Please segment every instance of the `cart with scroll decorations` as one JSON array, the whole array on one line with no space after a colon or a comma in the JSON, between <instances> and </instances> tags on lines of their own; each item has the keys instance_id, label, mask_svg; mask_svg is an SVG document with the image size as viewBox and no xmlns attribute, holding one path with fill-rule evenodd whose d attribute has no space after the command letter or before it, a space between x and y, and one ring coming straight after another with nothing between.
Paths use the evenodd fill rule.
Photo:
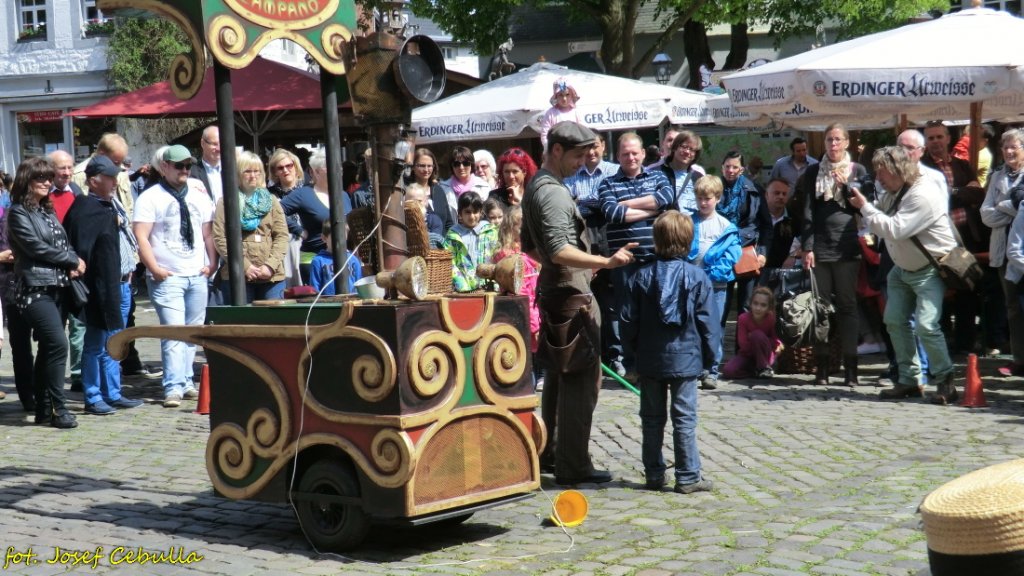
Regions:
<instances>
[{"instance_id":1,"label":"cart with scroll decorations","mask_svg":"<svg viewBox=\"0 0 1024 576\"><path fill-rule=\"evenodd\" d=\"M204 346L210 368L210 426L205 462L215 491L228 498L292 502L305 537L320 550L345 550L358 546L372 523L459 523L480 509L527 497L540 486L538 454L547 439L532 386L526 298L493 294L425 296L422 258L406 259L402 191L396 183L404 160L401 124L408 121L411 100L428 101L440 94L444 73L439 48L425 37L404 38L398 9L381 17L382 27L367 37L354 38L355 9L351 2L294 1L295 12L268 12L265 7L285 5L228 0L97 0L104 13L150 11L179 23L192 42L192 54L179 56L172 65L172 83L181 98L193 96L202 82L206 45L214 58L222 149L234 150L229 68L243 68L269 39L287 37L305 48L320 65L326 127L337 126L337 91L350 91L357 119L368 128L374 152L378 250L388 288L387 299L279 303L273 306L245 306L240 263L241 235L236 219L227 218L232 306L209 307L207 325L134 327L116 334L107 345L114 357L122 356L131 340L142 337L175 339ZM337 130L325 130L336 269L342 269L344 223L340 210L340 147ZM233 157L222 156L224 190L237 188ZM238 215L237 196L225 195L225 213ZM515 266L505 270L506 284L514 290Z\"/></svg>"}]
</instances>

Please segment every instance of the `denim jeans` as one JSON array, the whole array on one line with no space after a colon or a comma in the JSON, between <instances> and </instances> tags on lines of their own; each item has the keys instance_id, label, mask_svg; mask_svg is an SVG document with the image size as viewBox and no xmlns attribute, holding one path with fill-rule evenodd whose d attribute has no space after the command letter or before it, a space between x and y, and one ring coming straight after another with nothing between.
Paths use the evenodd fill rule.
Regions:
<instances>
[{"instance_id":1,"label":"denim jeans","mask_svg":"<svg viewBox=\"0 0 1024 576\"><path fill-rule=\"evenodd\" d=\"M901 386L912 386L923 385L921 366L915 339L915 333L928 356L932 375L939 381L952 371L953 367L940 323L946 286L932 265L915 272L908 272L896 266L888 274L888 299L884 315L884 320L892 341L900 374L899 382Z\"/></svg>"},{"instance_id":2,"label":"denim jeans","mask_svg":"<svg viewBox=\"0 0 1024 576\"><path fill-rule=\"evenodd\" d=\"M655 481L663 478L666 468L662 449L664 430L667 420L666 393L670 404L673 432L675 479L677 484L690 484L701 480L701 463L697 445L696 427L697 423L697 380L676 378L668 379L655 379L641 376L639 381L641 393L640 400L640 412L642 431L642 458L646 480Z\"/></svg>"},{"instance_id":3,"label":"denim jeans","mask_svg":"<svg viewBox=\"0 0 1024 576\"><path fill-rule=\"evenodd\" d=\"M82 380L82 369L84 341L86 330L86 324L74 316L69 315L67 323L69 350L69 357L68 357L70 377L73 382Z\"/></svg>"},{"instance_id":4,"label":"denim jeans","mask_svg":"<svg viewBox=\"0 0 1024 576\"><path fill-rule=\"evenodd\" d=\"M150 298L155 308L161 325L201 325L204 321L208 297L208 278L202 275L194 276L170 276L161 282L147 276ZM164 371L163 384L165 396L173 394L181 395L186 391L195 388L193 381L193 364L195 356L195 345L175 340L161 340L161 354Z\"/></svg>"},{"instance_id":5,"label":"denim jeans","mask_svg":"<svg viewBox=\"0 0 1024 576\"><path fill-rule=\"evenodd\" d=\"M120 329L108 329L86 323L84 342L82 353L82 374L84 398L86 405L94 404L102 400L108 403L121 399L121 375L119 362L110 357L106 347L108 339L113 335L121 331ZM121 300L120 308L122 323L126 323L131 304L131 291L129 282L120 283Z\"/></svg>"},{"instance_id":6,"label":"denim jeans","mask_svg":"<svg viewBox=\"0 0 1024 576\"><path fill-rule=\"evenodd\" d=\"M276 282L246 283L246 299L247 303L251 303L255 300L271 300L284 298L285 280ZM227 286L224 286L226 292Z\"/></svg>"},{"instance_id":7,"label":"denim jeans","mask_svg":"<svg viewBox=\"0 0 1024 576\"><path fill-rule=\"evenodd\" d=\"M709 372L709 376L713 379L717 380L719 376L721 363L723 356L723 346L725 330L723 316L727 314L726 308L728 293L728 285L724 284L715 284L713 291L713 299L723 327L722 333L722 337L719 342L719 345L715 352L714 362Z\"/></svg>"}]
</instances>

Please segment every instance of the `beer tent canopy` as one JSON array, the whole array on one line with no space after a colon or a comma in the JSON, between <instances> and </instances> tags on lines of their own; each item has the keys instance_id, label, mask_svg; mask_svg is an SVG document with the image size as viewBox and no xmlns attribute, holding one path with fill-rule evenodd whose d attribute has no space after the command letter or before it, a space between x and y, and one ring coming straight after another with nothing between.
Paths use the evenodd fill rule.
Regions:
<instances>
[{"instance_id":1,"label":"beer tent canopy","mask_svg":"<svg viewBox=\"0 0 1024 576\"><path fill-rule=\"evenodd\" d=\"M520 71L413 110L413 124L417 143L514 138L526 133L531 137L538 132L540 119L549 108L554 82L563 76L580 97L577 108L580 119L589 127L603 131L657 127L666 119L679 124L711 123L704 93L606 75L571 70L557 65L541 62Z\"/></svg>"}]
</instances>

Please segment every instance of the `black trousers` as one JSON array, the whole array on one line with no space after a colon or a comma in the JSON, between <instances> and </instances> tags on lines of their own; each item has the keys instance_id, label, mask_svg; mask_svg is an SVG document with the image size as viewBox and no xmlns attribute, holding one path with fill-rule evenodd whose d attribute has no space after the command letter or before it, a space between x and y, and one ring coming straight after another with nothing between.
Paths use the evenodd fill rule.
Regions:
<instances>
[{"instance_id":1,"label":"black trousers","mask_svg":"<svg viewBox=\"0 0 1024 576\"><path fill-rule=\"evenodd\" d=\"M24 405L28 399L34 399L33 371L33 364L34 358L31 341L31 327L27 324L20 311L13 302L3 304L4 314L7 324L9 341L12 353L12 359L15 385L20 399Z\"/></svg>"},{"instance_id":2,"label":"black trousers","mask_svg":"<svg viewBox=\"0 0 1024 576\"><path fill-rule=\"evenodd\" d=\"M68 344L65 328L66 313L63 306L63 290L53 287L33 298L33 302L21 312L26 324L31 327L38 344L33 375L34 388L37 410L42 410L48 406L55 412L65 410L64 381L68 355Z\"/></svg>"},{"instance_id":3,"label":"black trousers","mask_svg":"<svg viewBox=\"0 0 1024 576\"><path fill-rule=\"evenodd\" d=\"M817 262L813 270L818 286L820 296L834 305L836 312L834 320L838 328L835 332L840 339L844 358L856 358L859 335L859 323L857 305L856 286L860 268L860 259L856 260L827 262ZM830 353L828 345L816 347L816 355L826 356Z\"/></svg>"}]
</instances>

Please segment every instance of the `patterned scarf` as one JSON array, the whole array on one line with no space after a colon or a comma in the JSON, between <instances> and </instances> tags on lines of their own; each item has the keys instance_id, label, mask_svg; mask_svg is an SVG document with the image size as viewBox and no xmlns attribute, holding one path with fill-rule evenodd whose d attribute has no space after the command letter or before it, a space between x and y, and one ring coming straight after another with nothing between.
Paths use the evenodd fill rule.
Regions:
<instances>
[{"instance_id":1,"label":"patterned scarf","mask_svg":"<svg viewBox=\"0 0 1024 576\"><path fill-rule=\"evenodd\" d=\"M122 277L134 270L136 266L136 256L138 252L138 245L137 240L132 230L130 219L128 218L126 210L114 194L111 198L112 205L116 213L119 233L120 270Z\"/></svg>"},{"instance_id":2,"label":"patterned scarf","mask_svg":"<svg viewBox=\"0 0 1024 576\"><path fill-rule=\"evenodd\" d=\"M256 230L263 217L272 209L272 198L268 189L264 188L257 188L254 192L247 197L244 193L239 192L239 199L241 206L241 227L243 232L251 232Z\"/></svg>"},{"instance_id":3,"label":"patterned scarf","mask_svg":"<svg viewBox=\"0 0 1024 576\"><path fill-rule=\"evenodd\" d=\"M839 192L840 184L833 178L832 173L835 172L845 174L848 179L852 172L852 168L849 154L844 152L844 157L840 162L836 163L831 162L826 154L819 163L819 169L815 185L815 197L824 201L834 200L842 206L845 206L845 198L843 194Z\"/></svg>"},{"instance_id":4,"label":"patterned scarf","mask_svg":"<svg viewBox=\"0 0 1024 576\"><path fill-rule=\"evenodd\" d=\"M179 207L180 232L183 242L190 250L194 249L194 243L193 230L190 211L186 199L189 188L187 183L179 190L175 190L171 184L165 180L161 180L162 187L177 200Z\"/></svg>"},{"instance_id":5,"label":"patterned scarf","mask_svg":"<svg viewBox=\"0 0 1024 576\"><path fill-rule=\"evenodd\" d=\"M746 189L744 185L745 176L741 175L725 191L719 203L716 208L716 211L732 223L739 226L740 214L741 208L746 201Z\"/></svg>"}]
</instances>

